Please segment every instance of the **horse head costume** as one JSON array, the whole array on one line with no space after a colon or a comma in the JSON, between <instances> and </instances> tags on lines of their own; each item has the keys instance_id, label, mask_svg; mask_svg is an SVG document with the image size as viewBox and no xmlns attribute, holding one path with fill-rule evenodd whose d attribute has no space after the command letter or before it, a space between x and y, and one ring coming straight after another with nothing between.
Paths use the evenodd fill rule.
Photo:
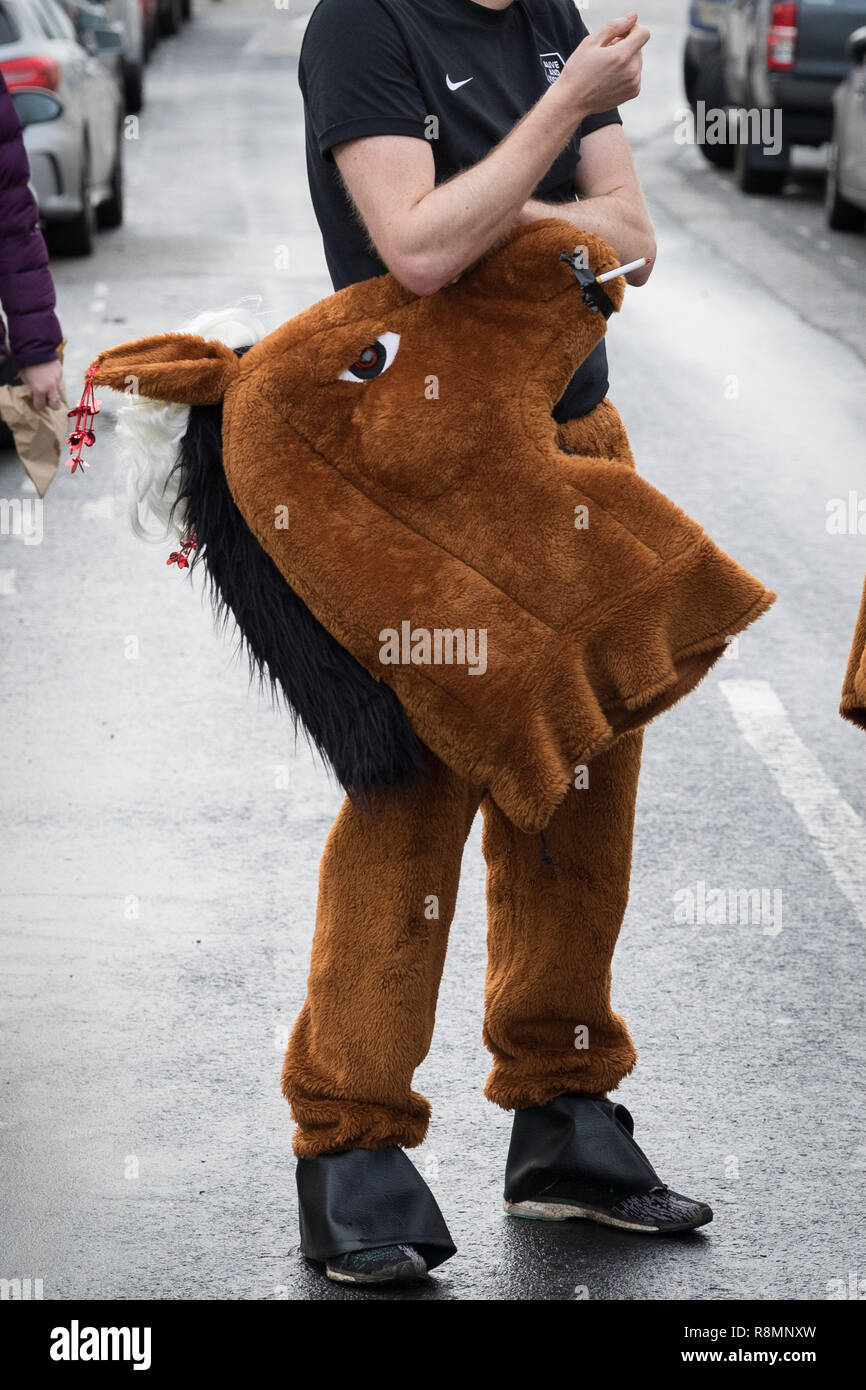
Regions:
<instances>
[{"instance_id":1,"label":"horse head costume","mask_svg":"<svg viewBox=\"0 0 866 1390\"><path fill-rule=\"evenodd\" d=\"M698 525L636 473L624 430L607 400L588 417L558 425L551 413L575 370L605 333L607 317L622 306L623 280L599 284L596 276L617 266L615 253L602 240L552 219L520 228L459 279L432 296L417 296L388 274L351 286L315 304L258 341L220 341L220 331L153 335L103 352L90 367L73 445L89 440L93 385L103 384L133 396L118 429L140 454L155 437L145 402L173 402L163 434L179 444L170 472L146 463L146 496L183 538L176 562L204 562L218 609L233 614L255 669L274 684L349 792L412 778L421 767L421 742L454 769L485 788L511 821L526 832L542 829L571 785L575 768L688 693L721 655L727 642L771 605L774 595L718 548Z\"/></svg>"}]
</instances>

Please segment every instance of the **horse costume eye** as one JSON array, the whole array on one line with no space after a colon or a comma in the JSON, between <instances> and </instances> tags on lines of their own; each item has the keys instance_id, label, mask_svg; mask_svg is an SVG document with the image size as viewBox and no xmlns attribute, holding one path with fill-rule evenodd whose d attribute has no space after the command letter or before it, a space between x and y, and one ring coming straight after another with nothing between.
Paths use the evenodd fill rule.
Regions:
<instances>
[{"instance_id":1,"label":"horse costume eye","mask_svg":"<svg viewBox=\"0 0 866 1390\"><path fill-rule=\"evenodd\" d=\"M383 374L392 364L396 356L401 336L393 332L386 332L372 344L363 350L349 368L340 373L339 379L356 382L368 381Z\"/></svg>"}]
</instances>

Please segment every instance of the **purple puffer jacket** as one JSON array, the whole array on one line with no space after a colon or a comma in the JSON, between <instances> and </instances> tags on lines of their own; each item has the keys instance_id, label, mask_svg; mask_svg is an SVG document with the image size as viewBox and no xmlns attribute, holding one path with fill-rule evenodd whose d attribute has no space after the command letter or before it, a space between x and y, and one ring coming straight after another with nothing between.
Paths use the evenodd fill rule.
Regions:
<instances>
[{"instance_id":1,"label":"purple puffer jacket","mask_svg":"<svg viewBox=\"0 0 866 1390\"><path fill-rule=\"evenodd\" d=\"M19 119L4 79L0 72L0 302L8 322L10 343L7 349L2 322L0 318L0 353L10 352L16 368L56 360L63 333L54 312L55 295L44 238L38 226L38 209L28 185L30 172Z\"/></svg>"}]
</instances>

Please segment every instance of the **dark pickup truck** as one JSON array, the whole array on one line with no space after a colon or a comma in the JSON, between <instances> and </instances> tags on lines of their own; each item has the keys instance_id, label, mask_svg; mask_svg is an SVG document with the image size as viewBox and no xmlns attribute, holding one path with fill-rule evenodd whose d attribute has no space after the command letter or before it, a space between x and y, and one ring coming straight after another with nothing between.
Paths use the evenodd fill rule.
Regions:
<instances>
[{"instance_id":1,"label":"dark pickup truck","mask_svg":"<svg viewBox=\"0 0 866 1390\"><path fill-rule=\"evenodd\" d=\"M783 185L793 145L819 145L831 139L834 91L851 67L846 45L851 32L866 23L866 0L733 0L726 6L720 40L724 86L731 113L730 122L736 180L744 193L777 193Z\"/></svg>"}]
</instances>

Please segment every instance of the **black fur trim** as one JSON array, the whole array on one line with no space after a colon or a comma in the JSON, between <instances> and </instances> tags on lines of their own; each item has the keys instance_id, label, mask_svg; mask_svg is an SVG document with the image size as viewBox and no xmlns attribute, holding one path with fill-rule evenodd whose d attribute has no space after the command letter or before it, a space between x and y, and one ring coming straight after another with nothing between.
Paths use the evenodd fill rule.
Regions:
<instances>
[{"instance_id":1,"label":"black fur trim","mask_svg":"<svg viewBox=\"0 0 866 1390\"><path fill-rule=\"evenodd\" d=\"M403 783L419 774L423 766L423 749L394 691L374 678L315 618L253 535L233 500L222 464L222 405L191 406L187 431L180 445L180 501L185 502L187 527L198 539L191 566L203 561L217 621L224 625L231 613L249 659L251 677L258 677L260 687L270 686L276 700L282 696L297 726L301 727L349 795L364 801L369 787Z\"/></svg>"}]
</instances>

